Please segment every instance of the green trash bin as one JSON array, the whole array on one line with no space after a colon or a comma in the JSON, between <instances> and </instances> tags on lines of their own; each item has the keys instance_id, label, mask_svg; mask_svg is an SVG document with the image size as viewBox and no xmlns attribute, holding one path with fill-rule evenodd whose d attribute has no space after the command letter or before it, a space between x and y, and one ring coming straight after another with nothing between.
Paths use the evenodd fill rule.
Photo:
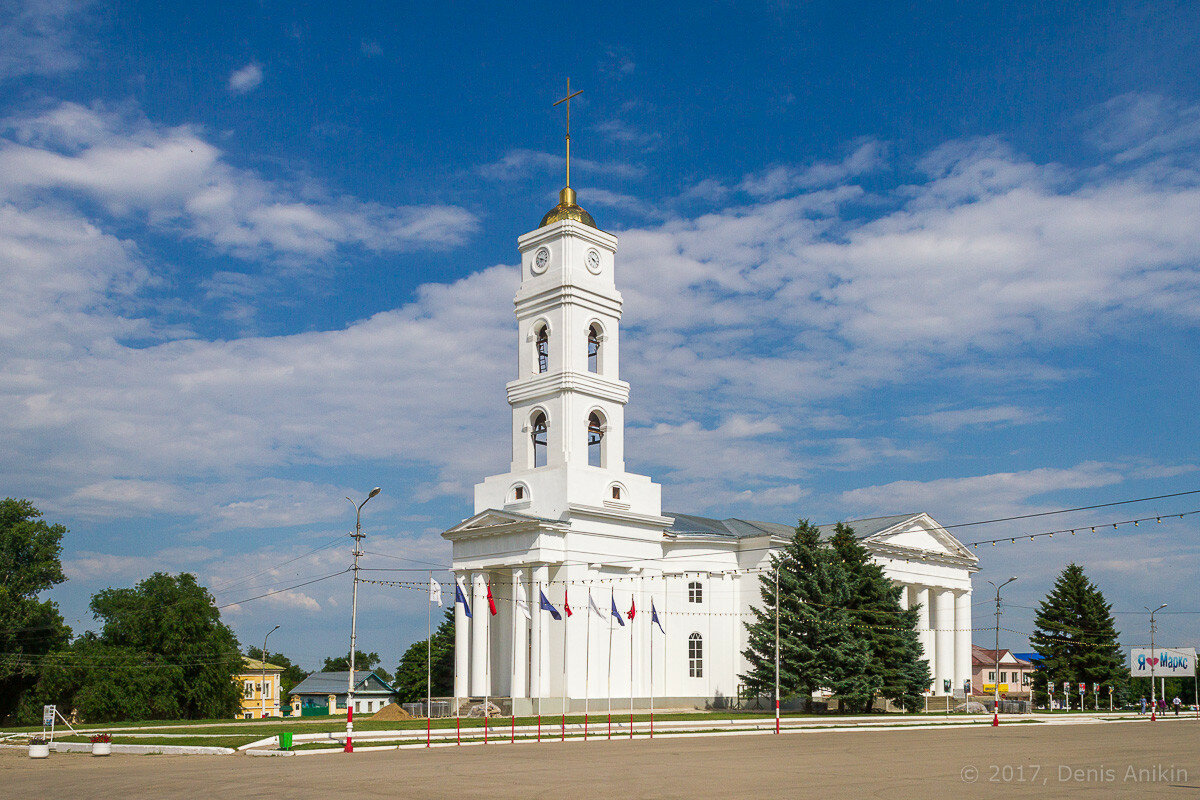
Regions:
<instances>
[{"instance_id":1,"label":"green trash bin","mask_svg":"<svg viewBox=\"0 0 1200 800\"><path fill-rule=\"evenodd\" d=\"M278 735L279 747L282 750L290 750L292 746L293 736L292 732L283 732Z\"/></svg>"}]
</instances>

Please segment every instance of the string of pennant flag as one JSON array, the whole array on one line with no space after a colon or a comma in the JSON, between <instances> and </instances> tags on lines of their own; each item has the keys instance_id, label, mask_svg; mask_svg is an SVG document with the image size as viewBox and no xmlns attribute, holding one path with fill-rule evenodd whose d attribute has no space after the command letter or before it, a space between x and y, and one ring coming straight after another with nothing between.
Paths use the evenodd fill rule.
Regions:
<instances>
[{"instance_id":1,"label":"string of pennant flag","mask_svg":"<svg viewBox=\"0 0 1200 800\"><path fill-rule=\"evenodd\" d=\"M442 605L442 588L438 582L422 583L407 581L386 581L360 578L360 582L389 587L429 591L430 602ZM651 596L652 624L658 614L674 617L754 617L754 611L730 612L658 610ZM910 629L905 626L891 626L863 623L848 623L831 620L816 619L816 624L834 627L900 631ZM498 591L491 591L490 587L483 599L491 614L498 614L497 600L512 602L511 596ZM555 620L563 618L556 604L541 591L539 601L539 610L548 611ZM914 628L920 632L992 631L993 627L985 626L977 628ZM456 584L455 602L463 604L469 618L473 616L473 607L462 588ZM527 617L530 613L527 599L517 596L517 608ZM630 611L620 612L627 619L633 619L632 613L636 615L636 597L632 597ZM567 616L573 615L574 611L569 608L569 596L563 595ZM613 616L617 616L616 598L611 596L610 601L613 608ZM593 596L589 593L589 605L595 607ZM835 608L835 606L812 603L827 608ZM608 614L597 611L600 616L607 618Z\"/></svg>"}]
</instances>

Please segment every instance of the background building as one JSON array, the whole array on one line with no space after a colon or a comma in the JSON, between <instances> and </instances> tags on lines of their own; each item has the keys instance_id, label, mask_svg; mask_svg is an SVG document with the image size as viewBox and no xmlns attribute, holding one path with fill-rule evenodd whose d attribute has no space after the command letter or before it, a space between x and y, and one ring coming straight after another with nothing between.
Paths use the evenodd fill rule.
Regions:
<instances>
[{"instance_id":1,"label":"background building","mask_svg":"<svg viewBox=\"0 0 1200 800\"><path fill-rule=\"evenodd\" d=\"M234 681L242 686L240 716L246 719L274 716L282 716L280 707L281 689L280 677L283 671L282 667L243 656L244 667L242 672L234 676Z\"/></svg>"}]
</instances>

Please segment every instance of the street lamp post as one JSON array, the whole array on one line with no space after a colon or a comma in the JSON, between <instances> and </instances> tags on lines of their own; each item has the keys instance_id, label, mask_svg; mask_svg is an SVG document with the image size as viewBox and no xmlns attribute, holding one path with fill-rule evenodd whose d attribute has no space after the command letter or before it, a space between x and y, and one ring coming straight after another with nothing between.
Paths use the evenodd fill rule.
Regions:
<instances>
[{"instance_id":1,"label":"street lamp post","mask_svg":"<svg viewBox=\"0 0 1200 800\"><path fill-rule=\"evenodd\" d=\"M993 686L994 684L994 711L993 726L998 726L1000 660L999 637L1001 610L1001 599L1000 590L1005 586L1018 579L1014 576L997 586L994 582L988 581L996 590L995 602L996 606L995 615L996 620L995 631L995 668Z\"/></svg>"},{"instance_id":2,"label":"street lamp post","mask_svg":"<svg viewBox=\"0 0 1200 800\"><path fill-rule=\"evenodd\" d=\"M274 631L280 629L278 624L264 636L264 645L261 654L261 672L260 695L262 710L262 718L266 718L266 698L265 689L266 685L265 676L265 669L267 654L267 640Z\"/></svg>"},{"instance_id":3,"label":"street lamp post","mask_svg":"<svg viewBox=\"0 0 1200 800\"><path fill-rule=\"evenodd\" d=\"M361 509L372 498L380 493L380 487L376 487L371 490L366 499L359 504L355 504L349 497L345 498L356 507L356 522L355 533L351 535L355 541L353 555L354 555L352 589L352 623L350 649L347 706L346 742L344 748L344 752L353 752L352 738L353 728L353 702L355 679L356 628L357 605L358 561L362 554L361 547L361 541L364 536L361 532Z\"/></svg>"},{"instance_id":4,"label":"street lamp post","mask_svg":"<svg viewBox=\"0 0 1200 800\"><path fill-rule=\"evenodd\" d=\"M1151 647L1150 662L1151 666L1152 712L1150 719L1152 722L1156 720L1156 691L1154 670L1156 662L1155 649L1155 639L1156 625L1154 617L1157 612L1167 607L1165 603L1152 611L1148 607L1144 607L1150 614L1150 643Z\"/></svg>"}]
</instances>

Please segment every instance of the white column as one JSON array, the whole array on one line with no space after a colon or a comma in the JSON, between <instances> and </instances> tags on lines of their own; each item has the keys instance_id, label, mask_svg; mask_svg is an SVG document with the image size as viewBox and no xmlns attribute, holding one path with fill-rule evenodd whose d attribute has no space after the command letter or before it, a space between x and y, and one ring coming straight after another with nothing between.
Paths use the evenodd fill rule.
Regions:
<instances>
[{"instance_id":1,"label":"white column","mask_svg":"<svg viewBox=\"0 0 1200 800\"><path fill-rule=\"evenodd\" d=\"M484 572L477 572L472 575L472 596L470 693L474 697L481 697L487 694L485 685L487 645L489 613L486 598L486 581Z\"/></svg>"},{"instance_id":2,"label":"white column","mask_svg":"<svg viewBox=\"0 0 1200 800\"><path fill-rule=\"evenodd\" d=\"M918 618L918 633L923 652L923 656L928 662L931 679L931 683L936 676L935 655L933 644L933 635L930 629L932 617L930 603L930 593L928 587L920 586L913 586L914 602L919 605Z\"/></svg>"},{"instance_id":3,"label":"white column","mask_svg":"<svg viewBox=\"0 0 1200 800\"><path fill-rule=\"evenodd\" d=\"M907 610L909 607L909 587L905 584L899 584L901 591L899 597L899 604L902 609Z\"/></svg>"},{"instance_id":4,"label":"white column","mask_svg":"<svg viewBox=\"0 0 1200 800\"><path fill-rule=\"evenodd\" d=\"M964 682L972 676L972 633L971 615L972 609L971 600L972 596L970 591L956 593L954 614L955 624L955 637L954 641L955 663L954 693L956 694L963 691Z\"/></svg>"},{"instance_id":5,"label":"white column","mask_svg":"<svg viewBox=\"0 0 1200 800\"><path fill-rule=\"evenodd\" d=\"M465 697L469 695L470 643L470 621L467 617L463 604L455 602L454 612L455 616L455 644L454 661L455 665L454 684L454 693L456 697ZM455 572L454 577L456 584L461 575Z\"/></svg>"},{"instance_id":6,"label":"white column","mask_svg":"<svg viewBox=\"0 0 1200 800\"><path fill-rule=\"evenodd\" d=\"M511 697L527 697L528 637L528 624L525 615L517 606L516 599L520 596L519 587L523 579L521 569L514 568L511 575L512 621L512 640Z\"/></svg>"},{"instance_id":7,"label":"white column","mask_svg":"<svg viewBox=\"0 0 1200 800\"><path fill-rule=\"evenodd\" d=\"M549 663L549 648L545 616L546 612L540 611L540 596L546 585L549 575L548 567L544 565L533 567L530 596L532 619L532 646L530 670L530 696L536 698L547 696L546 688Z\"/></svg>"},{"instance_id":8,"label":"white column","mask_svg":"<svg viewBox=\"0 0 1200 800\"><path fill-rule=\"evenodd\" d=\"M936 662L935 693L940 695L948 693L944 690L945 681L949 680L953 692L954 668L954 592L948 589L936 590L934 622Z\"/></svg>"}]
</instances>

